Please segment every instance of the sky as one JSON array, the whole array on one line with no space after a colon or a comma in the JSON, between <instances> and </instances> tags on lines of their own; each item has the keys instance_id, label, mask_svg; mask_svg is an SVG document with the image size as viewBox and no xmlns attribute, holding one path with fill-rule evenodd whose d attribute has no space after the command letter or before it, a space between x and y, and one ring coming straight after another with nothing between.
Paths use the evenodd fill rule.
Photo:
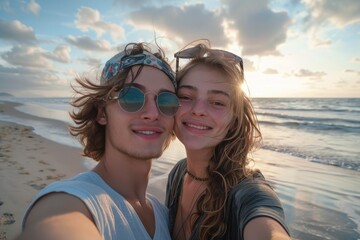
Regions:
<instances>
[{"instance_id":1,"label":"sky","mask_svg":"<svg viewBox=\"0 0 360 240\"><path fill-rule=\"evenodd\" d=\"M354 0L193 0L65 0L0 0L0 92L6 92L19 97L69 97L73 95L71 87L76 77L81 76L96 80L105 62L119 51L128 42L139 42L158 43L164 50L169 60L174 63L173 54L194 40L206 38L210 40L212 47L230 51L242 57L244 61L246 84L244 88L251 97L360 97L360 0Z\"/></svg>"}]
</instances>

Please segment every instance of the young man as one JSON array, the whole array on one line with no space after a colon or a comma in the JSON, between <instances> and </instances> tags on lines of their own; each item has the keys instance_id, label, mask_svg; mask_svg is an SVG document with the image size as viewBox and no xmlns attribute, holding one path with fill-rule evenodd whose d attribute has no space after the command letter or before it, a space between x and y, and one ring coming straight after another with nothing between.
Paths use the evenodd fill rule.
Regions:
<instances>
[{"instance_id":1,"label":"young man","mask_svg":"<svg viewBox=\"0 0 360 240\"><path fill-rule=\"evenodd\" d=\"M126 46L123 52L116 55L107 62L103 70L99 85L92 83L86 79L76 79L81 88L73 88L80 96L71 103L76 109L70 114L76 125L70 127L70 133L78 138L84 146L83 154L99 162L95 168L91 171L83 173L71 179L61 181L51 184L39 193L31 204L24 218L22 239L169 239L167 209L152 196L146 193L152 159L158 158L169 144L173 135L174 116L179 106L179 101L175 94L176 86L175 78L170 67L163 59L161 48L160 53L152 54L145 45L133 43Z\"/></svg>"}]
</instances>

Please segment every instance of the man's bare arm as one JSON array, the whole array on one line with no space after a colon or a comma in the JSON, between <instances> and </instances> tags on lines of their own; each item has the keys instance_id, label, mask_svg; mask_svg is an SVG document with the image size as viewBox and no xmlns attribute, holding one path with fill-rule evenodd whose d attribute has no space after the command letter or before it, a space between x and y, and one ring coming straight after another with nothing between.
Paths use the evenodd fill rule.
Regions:
<instances>
[{"instance_id":1,"label":"man's bare arm","mask_svg":"<svg viewBox=\"0 0 360 240\"><path fill-rule=\"evenodd\" d=\"M82 201L75 197L65 193L53 193L43 197L33 206L25 220L25 228L19 239L23 240L32 239L44 240L47 239L62 240L68 239L66 240L77 239L98 240L102 239L98 230L93 221L92 216L88 209Z\"/></svg>"}]
</instances>

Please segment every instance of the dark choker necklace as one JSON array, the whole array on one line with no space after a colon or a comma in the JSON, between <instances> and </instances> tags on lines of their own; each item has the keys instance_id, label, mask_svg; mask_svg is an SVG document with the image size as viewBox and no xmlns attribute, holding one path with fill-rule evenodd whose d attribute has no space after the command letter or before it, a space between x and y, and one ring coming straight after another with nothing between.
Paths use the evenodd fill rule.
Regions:
<instances>
[{"instance_id":1,"label":"dark choker necklace","mask_svg":"<svg viewBox=\"0 0 360 240\"><path fill-rule=\"evenodd\" d=\"M186 169L186 173L192 178L197 181L203 181L201 182L208 181L209 180L208 176L207 178L201 178L196 176L190 172Z\"/></svg>"}]
</instances>

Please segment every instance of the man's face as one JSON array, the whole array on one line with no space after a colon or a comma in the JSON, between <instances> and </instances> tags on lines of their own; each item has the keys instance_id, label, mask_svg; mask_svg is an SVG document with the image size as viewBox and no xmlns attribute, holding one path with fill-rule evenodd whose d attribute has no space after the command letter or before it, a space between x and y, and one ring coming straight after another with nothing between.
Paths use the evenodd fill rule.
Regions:
<instances>
[{"instance_id":1,"label":"man's face","mask_svg":"<svg viewBox=\"0 0 360 240\"><path fill-rule=\"evenodd\" d=\"M106 125L106 142L105 153L109 152L112 154L121 154L127 157L142 159L150 159L159 157L170 140L173 129L174 121L174 117L161 114L158 109L156 103L156 97L160 92L167 91L175 92L175 90L170 80L165 73L156 68L148 66L144 66L133 84L145 93L145 103L142 109L136 112L127 112L121 108L117 100L109 101L105 107ZM133 66L133 72L136 73L139 66ZM129 73L126 83L130 83L131 78ZM117 93L113 93L114 97Z\"/></svg>"}]
</instances>

